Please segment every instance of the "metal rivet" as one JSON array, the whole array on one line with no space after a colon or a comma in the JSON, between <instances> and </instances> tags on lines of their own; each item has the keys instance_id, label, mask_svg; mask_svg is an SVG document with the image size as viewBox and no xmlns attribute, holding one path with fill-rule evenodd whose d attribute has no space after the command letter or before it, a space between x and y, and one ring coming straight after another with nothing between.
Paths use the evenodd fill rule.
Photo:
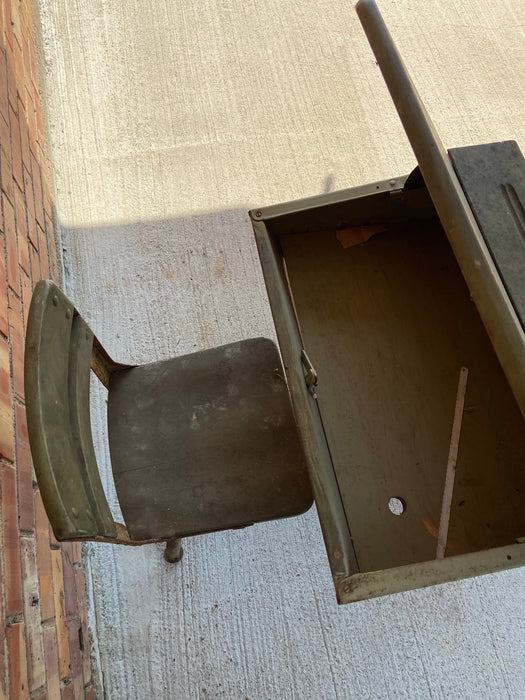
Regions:
<instances>
[{"instance_id":1,"label":"metal rivet","mask_svg":"<svg viewBox=\"0 0 525 700\"><path fill-rule=\"evenodd\" d=\"M260 218L262 216L262 212L260 210L256 210L254 215L256 216L254 217Z\"/></svg>"},{"instance_id":2,"label":"metal rivet","mask_svg":"<svg viewBox=\"0 0 525 700\"><path fill-rule=\"evenodd\" d=\"M395 179L391 179L389 182L390 186L394 186L396 185L396 181Z\"/></svg>"},{"instance_id":3,"label":"metal rivet","mask_svg":"<svg viewBox=\"0 0 525 700\"><path fill-rule=\"evenodd\" d=\"M52 299L52 301L54 306L58 306L58 298L55 294Z\"/></svg>"},{"instance_id":4,"label":"metal rivet","mask_svg":"<svg viewBox=\"0 0 525 700\"><path fill-rule=\"evenodd\" d=\"M67 319L71 319L72 314L70 309L67 309L65 314Z\"/></svg>"}]
</instances>

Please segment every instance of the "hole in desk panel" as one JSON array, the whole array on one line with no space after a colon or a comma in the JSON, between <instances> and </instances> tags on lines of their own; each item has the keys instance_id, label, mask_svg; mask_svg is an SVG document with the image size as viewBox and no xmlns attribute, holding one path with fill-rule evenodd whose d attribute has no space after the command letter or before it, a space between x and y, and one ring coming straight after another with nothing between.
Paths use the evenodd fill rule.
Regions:
<instances>
[{"instance_id":1,"label":"hole in desk panel","mask_svg":"<svg viewBox=\"0 0 525 700\"><path fill-rule=\"evenodd\" d=\"M396 497L392 497L388 502L388 507L390 511L393 515L398 516L402 515L406 510L406 504L404 500L400 498Z\"/></svg>"},{"instance_id":2,"label":"hole in desk panel","mask_svg":"<svg viewBox=\"0 0 525 700\"><path fill-rule=\"evenodd\" d=\"M343 248L334 231L279 236L289 282L306 349L318 373L318 402L361 572L370 571L435 559L435 555L460 368L469 368L445 557L510 544L525 533L524 483L525 425L441 226L435 221L392 226L360 245ZM385 505L396 491L410 507L396 519Z\"/></svg>"}]
</instances>

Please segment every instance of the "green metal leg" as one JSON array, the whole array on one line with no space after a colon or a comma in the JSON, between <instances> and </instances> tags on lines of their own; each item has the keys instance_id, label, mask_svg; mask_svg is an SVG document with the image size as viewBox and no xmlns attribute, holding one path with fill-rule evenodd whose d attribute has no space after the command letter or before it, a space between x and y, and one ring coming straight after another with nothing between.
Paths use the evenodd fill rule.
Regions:
<instances>
[{"instance_id":1,"label":"green metal leg","mask_svg":"<svg viewBox=\"0 0 525 700\"><path fill-rule=\"evenodd\" d=\"M166 547L164 555L165 560L170 563L176 563L181 560L183 555L182 540L181 538L174 537L166 542Z\"/></svg>"}]
</instances>

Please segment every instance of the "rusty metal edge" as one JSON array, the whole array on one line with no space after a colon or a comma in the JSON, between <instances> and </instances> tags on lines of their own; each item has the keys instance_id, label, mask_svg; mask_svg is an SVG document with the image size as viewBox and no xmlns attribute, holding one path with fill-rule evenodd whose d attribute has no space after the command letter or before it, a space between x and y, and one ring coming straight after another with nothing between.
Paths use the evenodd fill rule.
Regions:
<instances>
[{"instance_id":1,"label":"rusty metal edge","mask_svg":"<svg viewBox=\"0 0 525 700\"><path fill-rule=\"evenodd\" d=\"M278 244L270 234L263 221L253 220L253 226L263 272L290 392L296 421L304 448L308 468L333 577L347 576L359 570L347 519L343 507L331 458L315 400L308 392L301 363L302 344L291 299L286 284Z\"/></svg>"},{"instance_id":2,"label":"rusty metal edge","mask_svg":"<svg viewBox=\"0 0 525 700\"><path fill-rule=\"evenodd\" d=\"M451 557L377 571L355 574L335 581L338 603L344 604L431 586L439 584L519 567L525 565L525 545L520 543Z\"/></svg>"},{"instance_id":3,"label":"rusty metal edge","mask_svg":"<svg viewBox=\"0 0 525 700\"><path fill-rule=\"evenodd\" d=\"M290 214L302 212L333 204L337 204L386 191L393 191L403 188L407 175L400 177L392 178L332 192L313 196L258 208L248 211L252 221L266 221Z\"/></svg>"}]
</instances>

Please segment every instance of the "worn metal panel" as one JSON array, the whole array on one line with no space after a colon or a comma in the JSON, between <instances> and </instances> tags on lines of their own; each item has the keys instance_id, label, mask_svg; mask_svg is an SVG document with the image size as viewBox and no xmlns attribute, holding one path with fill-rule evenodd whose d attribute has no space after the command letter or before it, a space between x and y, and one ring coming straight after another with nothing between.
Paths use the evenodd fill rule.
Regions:
<instances>
[{"instance_id":1,"label":"worn metal panel","mask_svg":"<svg viewBox=\"0 0 525 700\"><path fill-rule=\"evenodd\" d=\"M353 544L342 504L339 497L339 490L326 440L322 423L313 394L307 390L301 359L302 340L287 282L280 244L268 233L264 222L254 221L254 228L257 244L285 368L298 428L304 449L315 499L320 508L320 518L331 570L335 576L346 576L351 572L357 572L358 568Z\"/></svg>"},{"instance_id":2,"label":"worn metal panel","mask_svg":"<svg viewBox=\"0 0 525 700\"><path fill-rule=\"evenodd\" d=\"M407 180L406 175L338 191L255 209L249 213L254 221L266 221L273 234L315 231L321 227L334 228L365 222L369 224L400 220L405 221L413 219L434 219L438 217L431 203L431 198L427 190L421 187L412 191L408 191L402 196L392 197L391 193L398 192L403 188Z\"/></svg>"},{"instance_id":3,"label":"worn metal panel","mask_svg":"<svg viewBox=\"0 0 525 700\"><path fill-rule=\"evenodd\" d=\"M32 456L44 504L57 539L66 539L99 535L114 536L116 532L99 477L92 443L89 408L89 377L93 334L79 316L72 304L56 286L46 281L41 281L36 285L29 312L25 351L25 376L27 417Z\"/></svg>"},{"instance_id":4,"label":"worn metal panel","mask_svg":"<svg viewBox=\"0 0 525 700\"><path fill-rule=\"evenodd\" d=\"M97 536L116 537L117 531L103 489L97 465L92 436L90 412L90 370L94 340L93 332L77 312L73 319L69 352L69 364L68 371L70 423L73 440L86 495L89 502L88 517L93 519L97 526ZM49 379L54 382L66 381L65 377L59 378L55 376ZM62 475L63 482L69 478L69 472Z\"/></svg>"},{"instance_id":5,"label":"worn metal panel","mask_svg":"<svg viewBox=\"0 0 525 700\"><path fill-rule=\"evenodd\" d=\"M449 149L449 153L455 169L494 261L521 323L525 327L525 160L515 141L504 142Z\"/></svg>"},{"instance_id":6,"label":"worn metal panel","mask_svg":"<svg viewBox=\"0 0 525 700\"><path fill-rule=\"evenodd\" d=\"M495 572L525 566L525 544L520 542L506 546L463 555L431 560L418 564L410 564L385 570L363 572L338 581L337 584L338 598L341 603L348 603L410 590L424 586L431 586L444 582L451 582L459 579L480 576L488 571Z\"/></svg>"},{"instance_id":7,"label":"worn metal panel","mask_svg":"<svg viewBox=\"0 0 525 700\"><path fill-rule=\"evenodd\" d=\"M469 374L448 542L447 555L459 554L513 543L525 530L524 422L440 225L427 223L392 225L363 244L347 247L335 231L280 237L304 345L318 373L317 393L320 411L360 570L371 571L434 559L459 371L465 365ZM388 507L390 498L401 498L407 510L397 516Z\"/></svg>"},{"instance_id":8,"label":"worn metal panel","mask_svg":"<svg viewBox=\"0 0 525 700\"><path fill-rule=\"evenodd\" d=\"M277 348L270 339L255 338L114 373L110 381L108 408L109 445L116 489L128 531L134 540L171 538L251 525L256 522L300 514L312 505L312 496L301 445L298 438L283 370Z\"/></svg>"}]
</instances>

